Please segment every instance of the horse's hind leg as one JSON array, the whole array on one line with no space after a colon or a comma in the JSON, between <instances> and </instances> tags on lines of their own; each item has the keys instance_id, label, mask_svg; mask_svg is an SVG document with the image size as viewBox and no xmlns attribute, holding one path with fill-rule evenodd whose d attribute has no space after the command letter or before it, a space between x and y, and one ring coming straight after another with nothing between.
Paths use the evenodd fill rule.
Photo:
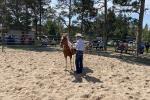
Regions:
<instances>
[{"instance_id":1,"label":"horse's hind leg","mask_svg":"<svg viewBox=\"0 0 150 100\"><path fill-rule=\"evenodd\" d=\"M72 67L73 67L72 64L72 57L70 57L70 60L71 70L73 70Z\"/></svg>"}]
</instances>

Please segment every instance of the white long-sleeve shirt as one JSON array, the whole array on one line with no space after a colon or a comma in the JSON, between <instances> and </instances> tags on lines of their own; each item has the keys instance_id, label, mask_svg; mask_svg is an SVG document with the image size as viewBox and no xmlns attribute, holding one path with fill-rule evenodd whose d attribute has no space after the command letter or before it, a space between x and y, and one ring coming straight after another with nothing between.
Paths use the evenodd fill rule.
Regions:
<instances>
[{"instance_id":1,"label":"white long-sleeve shirt","mask_svg":"<svg viewBox=\"0 0 150 100\"><path fill-rule=\"evenodd\" d=\"M76 50L83 51L84 51L84 41L82 39L78 39L76 43L75 42L75 46Z\"/></svg>"}]
</instances>

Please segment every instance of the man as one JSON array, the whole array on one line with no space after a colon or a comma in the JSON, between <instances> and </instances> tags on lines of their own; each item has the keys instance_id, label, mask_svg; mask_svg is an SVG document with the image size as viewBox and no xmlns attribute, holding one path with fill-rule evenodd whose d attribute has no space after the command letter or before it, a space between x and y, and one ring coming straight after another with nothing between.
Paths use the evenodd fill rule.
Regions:
<instances>
[{"instance_id":1,"label":"man","mask_svg":"<svg viewBox=\"0 0 150 100\"><path fill-rule=\"evenodd\" d=\"M145 44L146 51L148 54L150 46L150 45L147 41Z\"/></svg>"},{"instance_id":2,"label":"man","mask_svg":"<svg viewBox=\"0 0 150 100\"><path fill-rule=\"evenodd\" d=\"M82 34L78 33L77 32L76 37L77 40L75 44L76 53L76 57L75 61L76 67L76 73L78 74L82 73L83 67L83 56L84 46L84 42L82 38L83 38Z\"/></svg>"},{"instance_id":3,"label":"man","mask_svg":"<svg viewBox=\"0 0 150 100\"><path fill-rule=\"evenodd\" d=\"M141 43L139 46L139 53L142 54L144 53L145 44L142 42Z\"/></svg>"}]
</instances>

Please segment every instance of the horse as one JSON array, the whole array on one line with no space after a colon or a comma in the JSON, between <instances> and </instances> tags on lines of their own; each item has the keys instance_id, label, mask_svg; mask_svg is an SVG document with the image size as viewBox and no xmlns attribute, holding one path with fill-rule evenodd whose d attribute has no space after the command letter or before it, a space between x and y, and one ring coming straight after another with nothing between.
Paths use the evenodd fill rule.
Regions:
<instances>
[{"instance_id":1,"label":"horse","mask_svg":"<svg viewBox=\"0 0 150 100\"><path fill-rule=\"evenodd\" d=\"M67 35L63 35L61 39L60 44L61 48L63 48L63 53L65 58L66 64L65 70L67 70L67 58L69 55L70 60L71 70L73 70L72 67L72 57L75 53L76 50L74 49L72 44L69 40Z\"/></svg>"},{"instance_id":2,"label":"horse","mask_svg":"<svg viewBox=\"0 0 150 100\"><path fill-rule=\"evenodd\" d=\"M120 50L121 55L123 52L124 50L126 54L128 50L128 43L126 42L119 41L121 42L117 41L115 48L115 52L116 51Z\"/></svg>"}]
</instances>

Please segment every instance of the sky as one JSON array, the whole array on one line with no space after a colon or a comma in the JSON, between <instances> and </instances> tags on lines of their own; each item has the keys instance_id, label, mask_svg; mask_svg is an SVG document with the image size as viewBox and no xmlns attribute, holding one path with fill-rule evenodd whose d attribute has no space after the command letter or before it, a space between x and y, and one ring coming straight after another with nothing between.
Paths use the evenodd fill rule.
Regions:
<instances>
[{"instance_id":1,"label":"sky","mask_svg":"<svg viewBox=\"0 0 150 100\"><path fill-rule=\"evenodd\" d=\"M143 25L145 26L147 23L150 29L150 0L144 0L146 1L145 5L146 6L144 7L149 9L145 12L144 16ZM138 15L137 14L133 14L132 17L137 18L138 18Z\"/></svg>"},{"instance_id":2,"label":"sky","mask_svg":"<svg viewBox=\"0 0 150 100\"><path fill-rule=\"evenodd\" d=\"M144 16L143 25L144 27L147 23L150 29L150 0L145 0L145 8L149 8L148 9L145 13ZM54 6L57 4L57 0L52 0L51 5ZM131 16L134 18L138 18L140 16L137 14L132 14ZM108 6L112 6L112 3L110 2L108 2Z\"/></svg>"}]
</instances>

